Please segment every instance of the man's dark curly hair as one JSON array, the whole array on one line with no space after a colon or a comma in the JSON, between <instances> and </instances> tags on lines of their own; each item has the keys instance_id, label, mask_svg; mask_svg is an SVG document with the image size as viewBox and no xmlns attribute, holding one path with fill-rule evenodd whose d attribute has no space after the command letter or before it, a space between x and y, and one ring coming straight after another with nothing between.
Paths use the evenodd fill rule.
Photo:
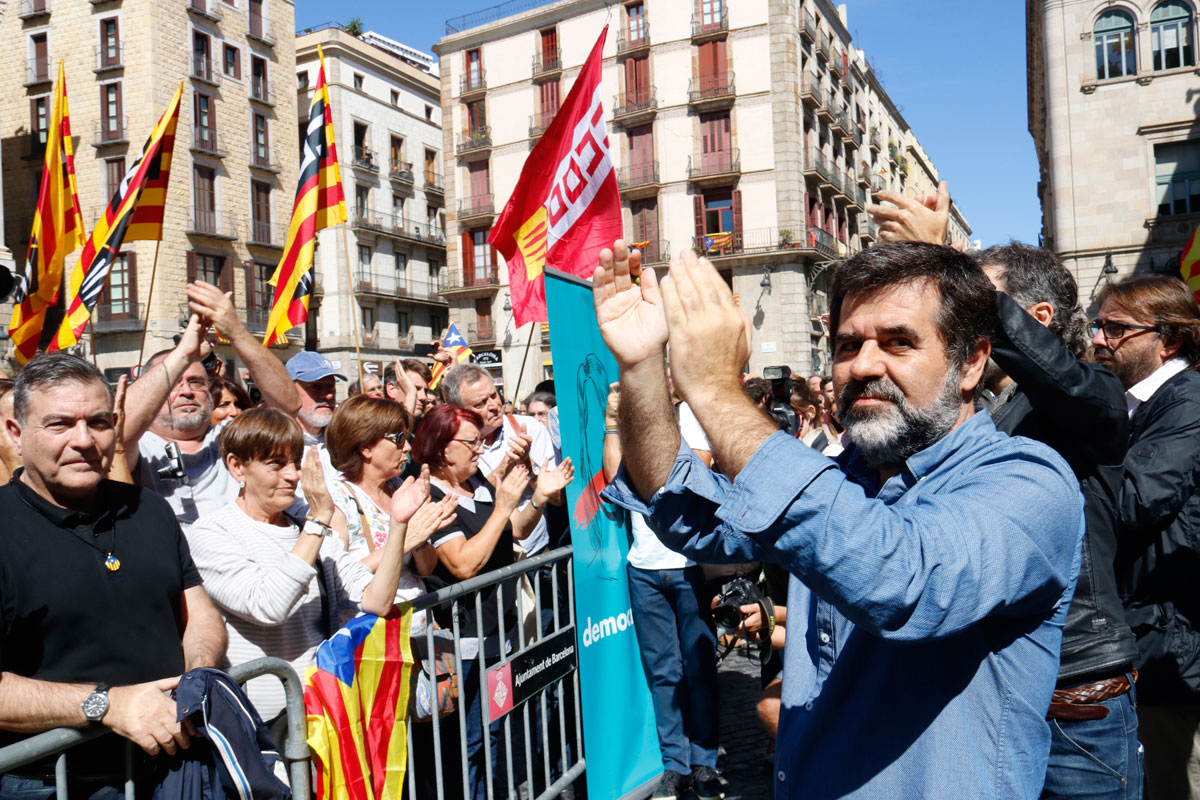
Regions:
<instances>
[{"instance_id":1,"label":"man's dark curly hair","mask_svg":"<svg viewBox=\"0 0 1200 800\"><path fill-rule=\"evenodd\" d=\"M1086 352L1089 342L1086 333L1086 319L1078 298L1078 286L1074 277L1053 252L1014 241L1007 244L990 247L978 255L980 266L994 266L1000 269L997 276L1002 290L1024 309L1041 302L1049 302L1055 311L1047 328L1057 335L1064 345L1079 357Z\"/></svg>"}]
</instances>

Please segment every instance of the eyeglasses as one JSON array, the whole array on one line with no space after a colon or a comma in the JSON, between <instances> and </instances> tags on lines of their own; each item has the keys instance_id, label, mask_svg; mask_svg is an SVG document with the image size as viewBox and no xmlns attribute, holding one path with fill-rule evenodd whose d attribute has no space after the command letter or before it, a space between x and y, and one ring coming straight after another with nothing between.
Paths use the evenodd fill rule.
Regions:
<instances>
[{"instance_id":1,"label":"eyeglasses","mask_svg":"<svg viewBox=\"0 0 1200 800\"><path fill-rule=\"evenodd\" d=\"M456 438L452 440L463 444L473 451L478 452L482 452L485 446L482 438L473 440L468 440Z\"/></svg>"},{"instance_id":2,"label":"eyeglasses","mask_svg":"<svg viewBox=\"0 0 1200 800\"><path fill-rule=\"evenodd\" d=\"M1089 325L1089 331L1092 337L1096 336L1098 332L1103 331L1105 338L1110 341L1116 341L1126 337L1131 330L1150 331L1158 331L1157 326L1153 326L1129 324L1113 321L1103 321L1095 318Z\"/></svg>"},{"instance_id":3,"label":"eyeglasses","mask_svg":"<svg viewBox=\"0 0 1200 800\"><path fill-rule=\"evenodd\" d=\"M390 441L398 448L402 448L406 442L412 442L414 437L410 432L403 431L384 434L382 438Z\"/></svg>"}]
</instances>

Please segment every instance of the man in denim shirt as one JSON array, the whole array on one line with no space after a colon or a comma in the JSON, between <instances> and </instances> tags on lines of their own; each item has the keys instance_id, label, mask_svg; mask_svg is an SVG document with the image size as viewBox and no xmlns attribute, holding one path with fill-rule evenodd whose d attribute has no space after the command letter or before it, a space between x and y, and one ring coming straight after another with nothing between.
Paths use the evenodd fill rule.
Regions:
<instances>
[{"instance_id":1,"label":"man in denim shirt","mask_svg":"<svg viewBox=\"0 0 1200 800\"><path fill-rule=\"evenodd\" d=\"M972 259L945 247L912 243L881 244L846 261L833 276L830 300L837 410L852 443L835 463L779 431L754 411L737 382L749 354L749 329L723 279L709 263L688 253L673 262L660 292L654 275L618 241L594 274L596 308L602 334L621 366L623 468L604 496L647 517L664 543L700 562L771 560L791 571L783 693L775 778L777 798L1035 798L1042 787L1050 741L1045 715L1055 683L1063 623L1079 567L1084 515L1077 483L1066 462L1044 445L998 433L986 412L974 413L974 398L989 354L988 331L994 320L994 290ZM680 443L663 372L663 348L669 338L675 390L691 405L709 438L720 475L706 468Z\"/></svg>"}]
</instances>

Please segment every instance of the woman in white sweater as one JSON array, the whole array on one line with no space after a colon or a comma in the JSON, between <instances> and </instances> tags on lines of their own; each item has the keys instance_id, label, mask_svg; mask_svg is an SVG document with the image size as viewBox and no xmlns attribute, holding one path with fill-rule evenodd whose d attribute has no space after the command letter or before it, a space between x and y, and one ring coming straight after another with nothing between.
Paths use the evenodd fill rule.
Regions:
<instances>
[{"instance_id":1,"label":"woman in white sweater","mask_svg":"<svg viewBox=\"0 0 1200 800\"><path fill-rule=\"evenodd\" d=\"M231 665L268 655L288 660L301 676L312 663L317 646L337 629L339 613L346 609L383 615L389 612L395 601L404 552L424 543L435 530L453 518L454 504L428 501L428 476L406 482L390 499L391 530L375 572L347 552L340 540L330 534L335 511L314 447L303 459L303 433L294 419L275 409L252 409L228 424L219 439L222 460L241 489L236 501L197 522L188 534L191 553L211 596L225 615L229 640L227 659ZM284 710L284 692L276 678L260 678L247 684L248 695L265 721L270 721ZM308 502L307 515L295 514L296 488L301 482Z\"/></svg>"}]
</instances>

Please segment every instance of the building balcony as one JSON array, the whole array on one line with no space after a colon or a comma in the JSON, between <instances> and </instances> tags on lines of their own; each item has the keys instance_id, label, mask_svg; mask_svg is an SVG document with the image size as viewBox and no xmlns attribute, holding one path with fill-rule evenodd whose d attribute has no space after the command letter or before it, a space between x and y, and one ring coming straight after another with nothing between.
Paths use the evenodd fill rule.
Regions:
<instances>
[{"instance_id":1,"label":"building balcony","mask_svg":"<svg viewBox=\"0 0 1200 800\"><path fill-rule=\"evenodd\" d=\"M40 16L50 14L51 9L50 0L22 0L17 15L19 19L26 20Z\"/></svg>"},{"instance_id":2,"label":"building balcony","mask_svg":"<svg viewBox=\"0 0 1200 800\"><path fill-rule=\"evenodd\" d=\"M878 229L868 213L860 213L857 217L857 227L860 240L865 241L878 241Z\"/></svg>"},{"instance_id":3,"label":"building balcony","mask_svg":"<svg viewBox=\"0 0 1200 800\"><path fill-rule=\"evenodd\" d=\"M835 258L839 256L839 248L837 239L833 235L818 227L810 226L807 231L810 247L819 254L831 258Z\"/></svg>"},{"instance_id":4,"label":"building balcony","mask_svg":"<svg viewBox=\"0 0 1200 800\"><path fill-rule=\"evenodd\" d=\"M889 163L893 168L897 166L900 155L898 146L893 142L888 142L888 159Z\"/></svg>"},{"instance_id":5,"label":"building balcony","mask_svg":"<svg viewBox=\"0 0 1200 800\"><path fill-rule=\"evenodd\" d=\"M487 87L485 70L469 70L460 78L460 97L464 99L486 92Z\"/></svg>"},{"instance_id":6,"label":"building balcony","mask_svg":"<svg viewBox=\"0 0 1200 800\"><path fill-rule=\"evenodd\" d=\"M815 19L811 12L804 10L802 16L799 26L799 31L802 38L810 44L814 43L816 39L816 26Z\"/></svg>"},{"instance_id":7,"label":"building balcony","mask_svg":"<svg viewBox=\"0 0 1200 800\"><path fill-rule=\"evenodd\" d=\"M94 123L93 132L93 146L98 147L128 144L128 118L123 115L118 117L105 120L98 120Z\"/></svg>"},{"instance_id":8,"label":"building balcony","mask_svg":"<svg viewBox=\"0 0 1200 800\"><path fill-rule=\"evenodd\" d=\"M866 205L866 199L864 189L851 179L848 173L843 185L843 191L847 198L847 205L850 210L855 211L862 211Z\"/></svg>"},{"instance_id":9,"label":"building balcony","mask_svg":"<svg viewBox=\"0 0 1200 800\"><path fill-rule=\"evenodd\" d=\"M531 73L533 81L547 80L558 76L562 70L561 53L557 50L552 50L533 55Z\"/></svg>"},{"instance_id":10,"label":"building balcony","mask_svg":"<svg viewBox=\"0 0 1200 800\"><path fill-rule=\"evenodd\" d=\"M459 201L457 217L460 223L475 223L484 219L490 219L494 214L494 203L492 194L463 197Z\"/></svg>"},{"instance_id":11,"label":"building balcony","mask_svg":"<svg viewBox=\"0 0 1200 800\"><path fill-rule=\"evenodd\" d=\"M709 109L732 106L735 99L736 90L733 71L722 74L701 76L690 81L688 95L689 105L699 109Z\"/></svg>"},{"instance_id":12,"label":"building balcony","mask_svg":"<svg viewBox=\"0 0 1200 800\"><path fill-rule=\"evenodd\" d=\"M490 343L495 341L496 337L496 327L493 321L479 321L467 324L467 337L469 343Z\"/></svg>"},{"instance_id":13,"label":"building balcony","mask_svg":"<svg viewBox=\"0 0 1200 800\"><path fill-rule=\"evenodd\" d=\"M850 124L848 118L844 109L839 111L834 111L832 120L830 124L833 133L841 137L849 137Z\"/></svg>"},{"instance_id":14,"label":"building balcony","mask_svg":"<svg viewBox=\"0 0 1200 800\"><path fill-rule=\"evenodd\" d=\"M43 61L31 60L26 64L26 69L24 87L31 87L39 84L51 82L50 66L48 61Z\"/></svg>"},{"instance_id":15,"label":"building balcony","mask_svg":"<svg viewBox=\"0 0 1200 800\"><path fill-rule=\"evenodd\" d=\"M422 281L409 281L407 272L374 272L356 269L354 273L355 293L365 295L402 301L430 303L444 307L446 300L440 296L438 285Z\"/></svg>"},{"instance_id":16,"label":"building balcony","mask_svg":"<svg viewBox=\"0 0 1200 800\"><path fill-rule=\"evenodd\" d=\"M269 319L270 313L270 308L245 308L239 310L245 325L248 330L256 335L265 333ZM271 298L267 297L268 303Z\"/></svg>"},{"instance_id":17,"label":"building balcony","mask_svg":"<svg viewBox=\"0 0 1200 800\"><path fill-rule=\"evenodd\" d=\"M468 132L464 132L457 137L456 144L456 154L460 156L475 155L486 155L492 144L489 127L485 126Z\"/></svg>"},{"instance_id":18,"label":"building balcony","mask_svg":"<svg viewBox=\"0 0 1200 800\"><path fill-rule=\"evenodd\" d=\"M352 211L350 218L351 226L360 231L367 231L391 238L445 248L445 230L424 223L408 220L402 216L369 208L356 207Z\"/></svg>"},{"instance_id":19,"label":"building balcony","mask_svg":"<svg viewBox=\"0 0 1200 800\"><path fill-rule=\"evenodd\" d=\"M138 304L135 300L123 300L119 301L100 302L93 309L91 320L93 328L97 333L115 333L133 331L141 331L142 327Z\"/></svg>"},{"instance_id":20,"label":"building balcony","mask_svg":"<svg viewBox=\"0 0 1200 800\"><path fill-rule=\"evenodd\" d=\"M831 50L829 62L829 67L831 74L839 78L843 77L843 53L839 50L835 48Z\"/></svg>"},{"instance_id":21,"label":"building balcony","mask_svg":"<svg viewBox=\"0 0 1200 800\"><path fill-rule=\"evenodd\" d=\"M687 172L689 181L704 185L717 185L735 182L740 175L740 149L734 149L730 151L697 154L689 157Z\"/></svg>"},{"instance_id":22,"label":"building balcony","mask_svg":"<svg viewBox=\"0 0 1200 800\"><path fill-rule=\"evenodd\" d=\"M831 172L828 183L833 190L835 198L845 199L845 188L843 184L844 180L843 175L836 164L830 162Z\"/></svg>"},{"instance_id":23,"label":"building balcony","mask_svg":"<svg viewBox=\"0 0 1200 800\"><path fill-rule=\"evenodd\" d=\"M819 98L816 108L816 114L819 120L831 125L834 122L836 105L832 93L818 94Z\"/></svg>"},{"instance_id":24,"label":"building balcony","mask_svg":"<svg viewBox=\"0 0 1200 800\"><path fill-rule=\"evenodd\" d=\"M871 175L869 167L864 166L857 172L856 177L857 183L864 188L870 187L871 183Z\"/></svg>"},{"instance_id":25,"label":"building balcony","mask_svg":"<svg viewBox=\"0 0 1200 800\"><path fill-rule=\"evenodd\" d=\"M211 58L200 56L193 56L191 64L191 70L190 77L195 80L214 86L218 85L214 77L212 62Z\"/></svg>"},{"instance_id":26,"label":"building balcony","mask_svg":"<svg viewBox=\"0 0 1200 800\"><path fill-rule=\"evenodd\" d=\"M99 45L95 47L95 64L94 73L99 74L112 70L122 69L124 65L124 53L123 42L118 42L109 46Z\"/></svg>"},{"instance_id":27,"label":"building balcony","mask_svg":"<svg viewBox=\"0 0 1200 800\"><path fill-rule=\"evenodd\" d=\"M667 263L671 258L670 241L661 240L657 241L633 242L629 243L629 247L636 247L640 252L642 256L642 264L647 265Z\"/></svg>"},{"instance_id":28,"label":"building balcony","mask_svg":"<svg viewBox=\"0 0 1200 800\"><path fill-rule=\"evenodd\" d=\"M266 146L259 146L253 143L250 144L249 165L252 169L260 170L274 174L279 174L282 170L280 164L274 158L271 149Z\"/></svg>"},{"instance_id":29,"label":"building balcony","mask_svg":"<svg viewBox=\"0 0 1200 800\"><path fill-rule=\"evenodd\" d=\"M829 35L821 30L818 35L817 51L816 53L819 58L827 62L830 57L830 51L831 43Z\"/></svg>"},{"instance_id":30,"label":"building balcony","mask_svg":"<svg viewBox=\"0 0 1200 800\"><path fill-rule=\"evenodd\" d=\"M424 189L428 199L435 199L439 198L444 199L444 179L442 175L426 168L424 175ZM431 195L436 195L438 198L430 198Z\"/></svg>"},{"instance_id":31,"label":"building balcony","mask_svg":"<svg viewBox=\"0 0 1200 800\"><path fill-rule=\"evenodd\" d=\"M281 249L285 246L288 229L284 225L273 224L268 221L251 220L248 232L247 244L253 246Z\"/></svg>"},{"instance_id":32,"label":"building balcony","mask_svg":"<svg viewBox=\"0 0 1200 800\"><path fill-rule=\"evenodd\" d=\"M621 30L618 34L616 44L616 50L618 58L622 57L639 55L649 51L650 45L649 23L643 22L637 28Z\"/></svg>"},{"instance_id":33,"label":"building balcony","mask_svg":"<svg viewBox=\"0 0 1200 800\"><path fill-rule=\"evenodd\" d=\"M482 294L496 291L500 285L498 270L496 266L477 267L473 268L468 266L463 270L443 270L443 278L440 283L440 294Z\"/></svg>"},{"instance_id":34,"label":"building balcony","mask_svg":"<svg viewBox=\"0 0 1200 800\"><path fill-rule=\"evenodd\" d=\"M223 146L221 138L216 131L205 127L193 126L193 138L191 147L192 153L198 153L222 159L227 153Z\"/></svg>"},{"instance_id":35,"label":"building balcony","mask_svg":"<svg viewBox=\"0 0 1200 800\"><path fill-rule=\"evenodd\" d=\"M188 0L187 7L188 11L212 21L220 21L220 4L219 0Z\"/></svg>"},{"instance_id":36,"label":"building balcony","mask_svg":"<svg viewBox=\"0 0 1200 800\"><path fill-rule=\"evenodd\" d=\"M401 161L391 159L389 167L389 178L393 181L411 187L414 183L415 179L413 171L413 166L411 162Z\"/></svg>"},{"instance_id":37,"label":"building balcony","mask_svg":"<svg viewBox=\"0 0 1200 800\"><path fill-rule=\"evenodd\" d=\"M881 143L877 129L872 128L868 140L868 144L870 149L877 154L881 151Z\"/></svg>"},{"instance_id":38,"label":"building balcony","mask_svg":"<svg viewBox=\"0 0 1200 800\"><path fill-rule=\"evenodd\" d=\"M630 199L656 195L661 187L658 161L643 163L636 163L623 166L618 169L617 180L619 191L622 197Z\"/></svg>"},{"instance_id":39,"label":"building balcony","mask_svg":"<svg viewBox=\"0 0 1200 800\"><path fill-rule=\"evenodd\" d=\"M694 9L692 20L692 43L697 44L726 36L729 30L728 15L728 7L726 3L721 3L718 14L707 13L701 8Z\"/></svg>"},{"instance_id":40,"label":"building balcony","mask_svg":"<svg viewBox=\"0 0 1200 800\"><path fill-rule=\"evenodd\" d=\"M692 246L695 251L704 255L718 264L724 259L742 258L752 256L760 259L764 256L821 258L836 257L838 253L835 239L820 228L802 226L795 230L784 228L763 228L733 231L727 242L722 239L713 239L713 235L692 238Z\"/></svg>"},{"instance_id":41,"label":"building balcony","mask_svg":"<svg viewBox=\"0 0 1200 800\"><path fill-rule=\"evenodd\" d=\"M277 43L275 36L271 33L269 23L262 15L251 12L248 16L247 29L247 36L269 47L274 47Z\"/></svg>"},{"instance_id":42,"label":"building balcony","mask_svg":"<svg viewBox=\"0 0 1200 800\"><path fill-rule=\"evenodd\" d=\"M220 212L208 210L191 209L189 212L188 223L185 233L189 235L202 236L225 240L234 241L240 238L237 231L236 220L230 215Z\"/></svg>"},{"instance_id":43,"label":"building balcony","mask_svg":"<svg viewBox=\"0 0 1200 800\"><path fill-rule=\"evenodd\" d=\"M818 148L812 148L808 151L803 170L806 176L816 178L820 183L832 185L834 170L829 158Z\"/></svg>"},{"instance_id":44,"label":"building balcony","mask_svg":"<svg viewBox=\"0 0 1200 800\"><path fill-rule=\"evenodd\" d=\"M530 116L529 121L529 138L536 139L544 133L556 115L557 111L553 112L536 113Z\"/></svg>"},{"instance_id":45,"label":"building balcony","mask_svg":"<svg viewBox=\"0 0 1200 800\"><path fill-rule=\"evenodd\" d=\"M656 115L658 105L656 87L636 88L614 96L612 108L612 121L626 126L631 126L643 123L652 119Z\"/></svg>"},{"instance_id":46,"label":"building balcony","mask_svg":"<svg viewBox=\"0 0 1200 800\"><path fill-rule=\"evenodd\" d=\"M275 105L273 91L266 79L262 78L252 78L250 82L250 100L271 107Z\"/></svg>"},{"instance_id":47,"label":"building balcony","mask_svg":"<svg viewBox=\"0 0 1200 800\"><path fill-rule=\"evenodd\" d=\"M851 140L856 148L861 147L863 143L862 125L856 120L851 119L849 122L850 139L847 143L848 146Z\"/></svg>"},{"instance_id":48,"label":"building balcony","mask_svg":"<svg viewBox=\"0 0 1200 800\"><path fill-rule=\"evenodd\" d=\"M375 173L379 172L379 166L376 155L373 149L360 145L355 145L352 150L353 155L352 166L356 169L368 172Z\"/></svg>"},{"instance_id":49,"label":"building balcony","mask_svg":"<svg viewBox=\"0 0 1200 800\"><path fill-rule=\"evenodd\" d=\"M806 71L801 75L801 102L806 107L815 109L821 107L821 92L819 79L814 75Z\"/></svg>"}]
</instances>

